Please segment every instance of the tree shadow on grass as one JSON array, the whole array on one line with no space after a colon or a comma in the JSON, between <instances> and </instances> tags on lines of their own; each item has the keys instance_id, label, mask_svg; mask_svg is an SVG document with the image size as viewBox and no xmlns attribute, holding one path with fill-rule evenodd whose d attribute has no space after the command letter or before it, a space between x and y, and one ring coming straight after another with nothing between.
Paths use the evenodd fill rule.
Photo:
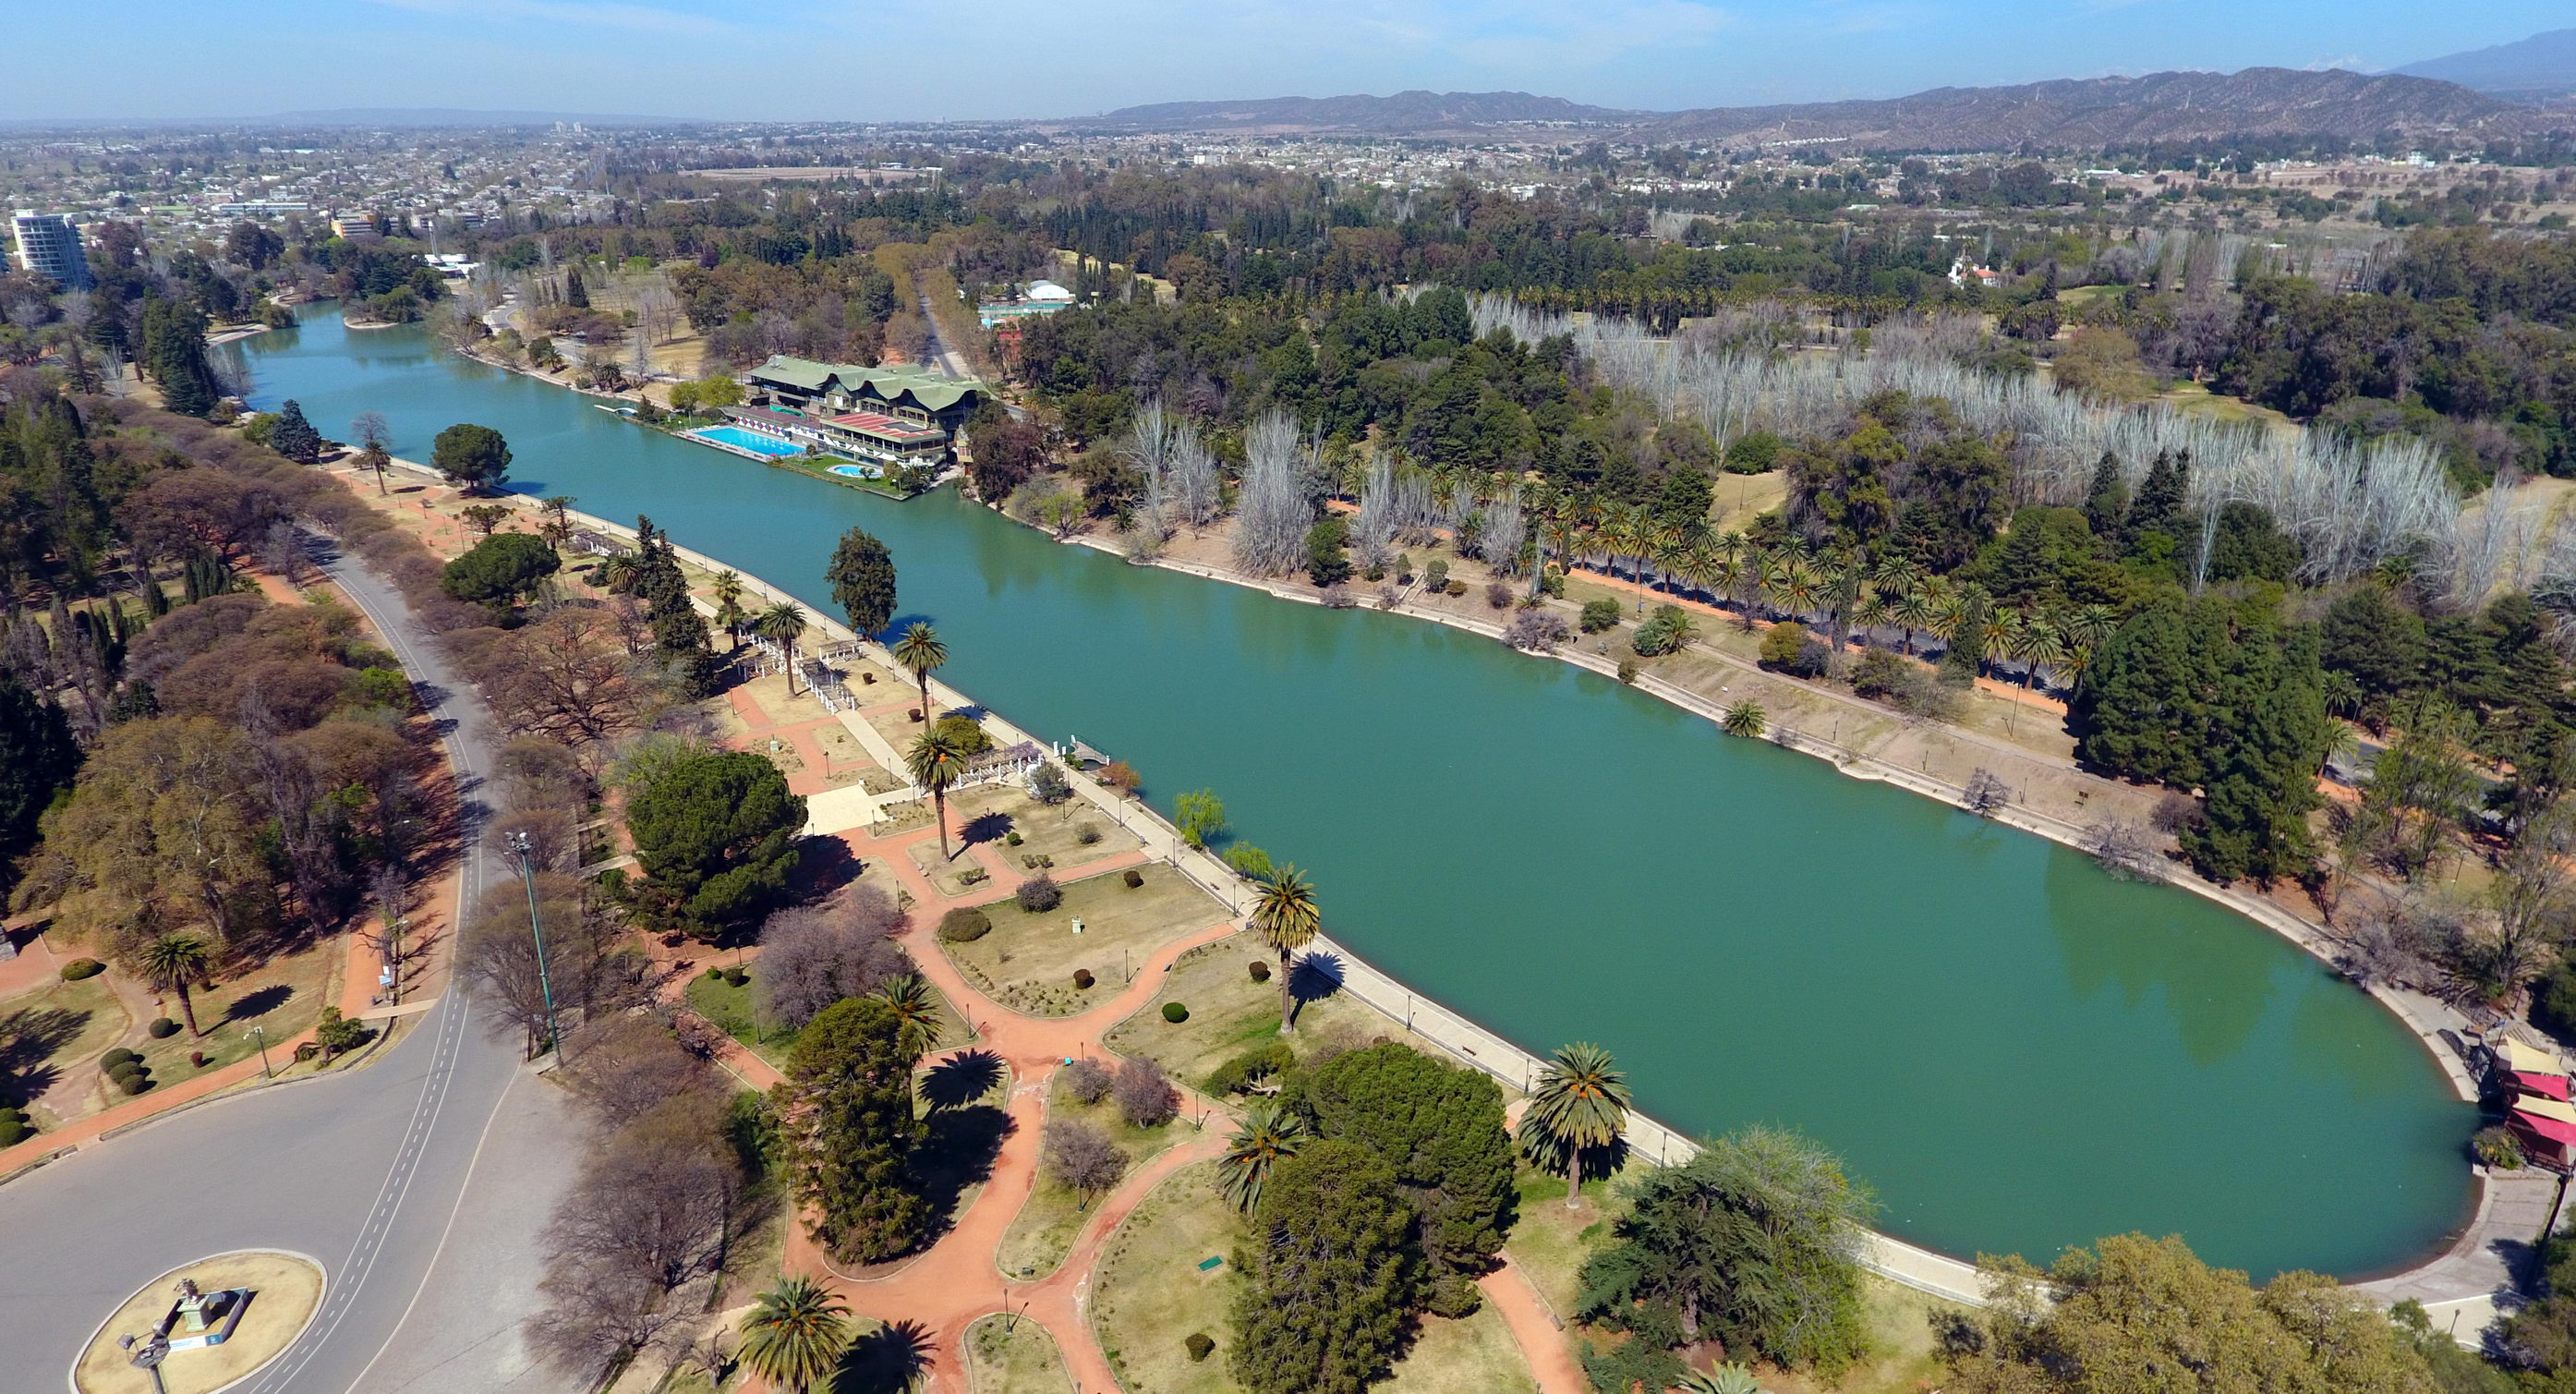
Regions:
<instances>
[{"instance_id":1,"label":"tree shadow on grass","mask_svg":"<svg viewBox=\"0 0 2576 1394\"><path fill-rule=\"evenodd\" d=\"M91 1018L92 1012L53 1007L19 1009L0 1016L0 1102L20 1107L46 1091L61 1078L60 1070L50 1058L76 1040Z\"/></svg>"},{"instance_id":2,"label":"tree shadow on grass","mask_svg":"<svg viewBox=\"0 0 2576 1394\"><path fill-rule=\"evenodd\" d=\"M904 1320L884 1325L856 1340L844 1356L830 1386L830 1394L904 1394L919 1388L931 1369L934 1352L931 1332L918 1321Z\"/></svg>"},{"instance_id":3,"label":"tree shadow on grass","mask_svg":"<svg viewBox=\"0 0 2576 1394\"><path fill-rule=\"evenodd\" d=\"M1013 819L999 812L987 812L967 822L961 830L961 839L966 845L1000 842L1011 829Z\"/></svg>"},{"instance_id":4,"label":"tree shadow on grass","mask_svg":"<svg viewBox=\"0 0 2576 1394\"><path fill-rule=\"evenodd\" d=\"M954 1220L963 1193L990 1178L1004 1140L1016 1130L1016 1124L1005 1111L986 1103L936 1111L926 1119L926 1138L915 1150L910 1164L916 1186L940 1220L934 1232L924 1237L925 1246L947 1231Z\"/></svg>"},{"instance_id":5,"label":"tree shadow on grass","mask_svg":"<svg viewBox=\"0 0 2576 1394\"><path fill-rule=\"evenodd\" d=\"M957 1109L973 1103L992 1091L1004 1078L1003 1063L995 1053L980 1048L960 1051L935 1063L925 1073L915 1092L936 1111Z\"/></svg>"},{"instance_id":6,"label":"tree shadow on grass","mask_svg":"<svg viewBox=\"0 0 2576 1394\"><path fill-rule=\"evenodd\" d=\"M814 904L826 901L861 875L864 867L847 842L837 836L804 837L797 845L799 861L791 876L791 895L801 901Z\"/></svg>"},{"instance_id":7,"label":"tree shadow on grass","mask_svg":"<svg viewBox=\"0 0 2576 1394\"><path fill-rule=\"evenodd\" d=\"M1333 996L1342 990L1346 966L1337 955L1324 952L1306 954L1292 964L1289 977L1290 995L1294 1004L1292 1015L1300 1015L1307 1004Z\"/></svg>"},{"instance_id":8,"label":"tree shadow on grass","mask_svg":"<svg viewBox=\"0 0 2576 1394\"><path fill-rule=\"evenodd\" d=\"M223 1023L251 1020L278 1009L292 999L294 991L293 985L280 983L264 986L244 994L229 1005Z\"/></svg>"}]
</instances>

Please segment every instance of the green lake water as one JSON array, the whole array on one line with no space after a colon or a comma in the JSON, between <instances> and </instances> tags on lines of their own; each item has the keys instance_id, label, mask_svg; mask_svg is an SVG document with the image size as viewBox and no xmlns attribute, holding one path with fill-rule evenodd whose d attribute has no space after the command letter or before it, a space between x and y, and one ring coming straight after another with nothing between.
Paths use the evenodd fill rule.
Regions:
<instances>
[{"instance_id":1,"label":"green lake water","mask_svg":"<svg viewBox=\"0 0 2576 1394\"><path fill-rule=\"evenodd\" d=\"M461 420L497 427L514 450L513 487L621 520L646 512L679 541L829 607L820 571L842 529L863 525L891 546L901 571L901 617L935 621L953 657L942 676L1044 737L1076 736L1137 766L1158 808L1189 788L1215 788L1237 833L1312 872L1333 935L1419 991L1538 1051L1583 1038L1614 1050L1646 1110L1683 1130L1713 1134L1755 1120L1794 1125L1837 1149L1879 1193L1890 1232L1949 1253L2018 1252L2040 1259L2108 1232L2182 1233L2207 1260L2264 1273L2301 1266L2350 1276L2406 1263L2468 1218L2465 1141L2477 1118L2397 1019L2271 933L2183 891L2112 881L2081 855L1716 727L1603 678L1433 624L1361 610L1329 611L1053 543L945 490L902 504L639 429L569 392L453 357L418 327L347 332L328 307L306 307L306 326L242 343L260 407L293 396L327 436L370 408L389 418L396 454L426 460L435 431Z\"/></svg>"}]
</instances>

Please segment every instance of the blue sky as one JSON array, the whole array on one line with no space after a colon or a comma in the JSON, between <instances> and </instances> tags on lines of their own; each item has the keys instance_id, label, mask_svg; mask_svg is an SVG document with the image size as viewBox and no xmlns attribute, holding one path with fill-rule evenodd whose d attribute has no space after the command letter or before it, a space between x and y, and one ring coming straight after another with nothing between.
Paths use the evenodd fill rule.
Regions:
<instances>
[{"instance_id":1,"label":"blue sky","mask_svg":"<svg viewBox=\"0 0 2576 1394\"><path fill-rule=\"evenodd\" d=\"M353 106L446 106L759 119L913 119L1068 115L1171 99L1514 88L1613 106L1659 108L1896 95L1926 88L2186 68L2346 66L2371 71L2570 24L2566 0L1791 0L927 0L771 0L753 5L674 0L127 0L110 9L80 0L26 0L0 29L0 118L225 115Z\"/></svg>"}]
</instances>

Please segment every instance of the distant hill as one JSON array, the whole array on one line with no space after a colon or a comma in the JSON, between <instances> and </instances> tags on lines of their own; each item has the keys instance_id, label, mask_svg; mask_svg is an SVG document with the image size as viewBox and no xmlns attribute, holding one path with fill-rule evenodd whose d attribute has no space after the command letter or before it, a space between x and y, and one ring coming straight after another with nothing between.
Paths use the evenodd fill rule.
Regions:
<instances>
[{"instance_id":1,"label":"distant hill","mask_svg":"<svg viewBox=\"0 0 2576 1394\"><path fill-rule=\"evenodd\" d=\"M2246 135L2333 135L2362 140L2393 130L2509 133L2534 118L2532 113L2454 84L2409 76L2255 68L2229 74L2187 72L2053 81L1993 88L1945 88L1894 99L1676 112L1646 128L1651 138L1762 141L1838 139L1863 147L1938 150L1998 149L2029 145L2084 150L2140 141L2174 141Z\"/></svg>"},{"instance_id":2,"label":"distant hill","mask_svg":"<svg viewBox=\"0 0 2576 1394\"><path fill-rule=\"evenodd\" d=\"M2230 74L2187 72L2055 81L1992 88L1945 88L1892 99L1700 109L1666 113L1627 111L1514 92L1287 98L1230 102L1179 102L1126 108L1074 124L1128 130L1388 135L1468 135L1523 123L1560 122L1613 129L1645 140L1749 142L1842 141L1863 148L1941 150L2009 149L2025 145L2078 150L2146 140L2186 140L2238 135L2333 135L2366 140L2389 130L2511 134L2551 118L2448 82L2412 76L2257 68Z\"/></svg>"},{"instance_id":3,"label":"distant hill","mask_svg":"<svg viewBox=\"0 0 2576 1394\"><path fill-rule=\"evenodd\" d=\"M2523 40L2428 60L2395 69L2395 73L2443 80L2497 96L2544 98L2576 94L2576 28L2541 33Z\"/></svg>"},{"instance_id":4,"label":"distant hill","mask_svg":"<svg viewBox=\"0 0 2576 1394\"><path fill-rule=\"evenodd\" d=\"M1185 101L1122 108L1076 124L1143 131L1262 131L1405 135L1461 133L1497 126L1539 122L1626 126L1653 117L1653 113L1617 110L1520 92L1446 93L1412 90L1385 97L1352 95L1323 98L1289 97L1241 101Z\"/></svg>"}]
</instances>

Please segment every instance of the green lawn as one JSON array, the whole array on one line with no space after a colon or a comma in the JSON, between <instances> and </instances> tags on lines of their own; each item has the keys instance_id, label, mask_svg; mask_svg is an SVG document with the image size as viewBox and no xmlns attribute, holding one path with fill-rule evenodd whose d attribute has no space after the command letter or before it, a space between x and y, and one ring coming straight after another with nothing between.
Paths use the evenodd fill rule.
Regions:
<instances>
[{"instance_id":1,"label":"green lawn","mask_svg":"<svg viewBox=\"0 0 2576 1394\"><path fill-rule=\"evenodd\" d=\"M1086 1198L1054 1181L1042 1166L1038 1180L997 1247L994 1260L1004 1274L1024 1279L1043 1278L1060 1266L1091 1215L1090 1208L1100 1197ZM1131 1128L1121 1117L1113 1097L1085 1107L1065 1094L1060 1071L1047 1101L1047 1118L1085 1121L1103 1132L1128 1159L1126 1176L1158 1154L1192 1135L1187 1113L1156 1129Z\"/></svg>"},{"instance_id":2,"label":"green lawn","mask_svg":"<svg viewBox=\"0 0 2576 1394\"><path fill-rule=\"evenodd\" d=\"M756 991L759 966L756 958L747 966L749 976L743 986L736 986L704 970L690 980L684 992L686 1005L777 1069L784 1069L798 1032L764 1020L758 1009ZM946 1049L975 1039L964 1019L934 986L941 1031L932 1049Z\"/></svg>"},{"instance_id":3,"label":"green lawn","mask_svg":"<svg viewBox=\"0 0 2576 1394\"><path fill-rule=\"evenodd\" d=\"M974 1394L1077 1394L1052 1336L1041 1323L998 1315L985 1317L969 1327L964 1342L970 1387Z\"/></svg>"},{"instance_id":4,"label":"green lawn","mask_svg":"<svg viewBox=\"0 0 2576 1394\"><path fill-rule=\"evenodd\" d=\"M1156 947L1227 919L1226 908L1171 867L1157 864L1139 868L1142 886L1128 888L1120 871L1063 883L1063 902L1053 911L1030 914L1009 897L984 907L994 926L983 938L963 944L941 942L941 948L968 978L999 1003L1034 1016L1076 1015L1119 993ZM1076 987L1072 975L1079 968L1093 974L1089 989ZM1081 934L1072 932L1077 919L1084 925Z\"/></svg>"},{"instance_id":5,"label":"green lawn","mask_svg":"<svg viewBox=\"0 0 2576 1394\"><path fill-rule=\"evenodd\" d=\"M174 1083L258 1054L261 1035L269 1044L268 1056L281 1073L291 1064L291 1054L280 1045L315 1024L326 1006L336 999L346 946L335 937L268 962L241 976L222 980L216 988L193 992L195 1014L205 1036L194 1040L185 1029L158 1041L138 1033L126 1043L143 1057L156 1086ZM123 1102L125 1097L101 1080L92 1107L101 1108ZM165 1008L172 1019L183 1019L175 995L168 997ZM191 1052L203 1052L207 1062L201 1067L190 1060Z\"/></svg>"},{"instance_id":6,"label":"green lawn","mask_svg":"<svg viewBox=\"0 0 2576 1394\"><path fill-rule=\"evenodd\" d=\"M1105 1034L1103 1045L1120 1054L1152 1057L1178 1080L1197 1087L1216 1066L1255 1046L1277 1040L1279 1004L1275 961L1253 936L1239 933L1193 950L1174 966L1157 998ZM1303 1003L1298 1012L1298 1029L1286 1040L1301 1055L1324 1043L1353 1044L1378 1036L1403 1037L1402 1025L1349 998L1338 994ZM1160 1007L1167 1001L1179 1001L1189 1010L1188 1020L1177 1025L1163 1020ZM1270 981L1254 982L1247 969L1257 959L1274 970Z\"/></svg>"},{"instance_id":7,"label":"green lawn","mask_svg":"<svg viewBox=\"0 0 2576 1394\"><path fill-rule=\"evenodd\" d=\"M128 1033L133 1024L101 975L75 982L51 979L43 986L0 1003L0 1102L26 1107L70 1069L90 1063ZM51 1108L31 1108L30 1116L42 1130L62 1123Z\"/></svg>"},{"instance_id":8,"label":"green lawn","mask_svg":"<svg viewBox=\"0 0 2576 1394\"><path fill-rule=\"evenodd\" d=\"M1093 1287L1092 1316L1095 1333L1128 1394L1241 1394L1226 1368L1231 1336L1228 1311L1241 1282L1233 1261L1244 1234L1234 1210L1213 1190L1214 1163L1200 1163L1167 1177L1131 1214L1106 1247ZM1502 1319L1487 1306L1463 1321L1424 1317L1416 1343L1388 1381L1376 1387L1383 1394L1520 1394L1536 1387ZM1207 1334L1217 1345L1205 1361L1191 1361L1184 1343L1193 1332ZM1211 1271L1198 1266L1212 1256L1226 1261Z\"/></svg>"}]
</instances>

